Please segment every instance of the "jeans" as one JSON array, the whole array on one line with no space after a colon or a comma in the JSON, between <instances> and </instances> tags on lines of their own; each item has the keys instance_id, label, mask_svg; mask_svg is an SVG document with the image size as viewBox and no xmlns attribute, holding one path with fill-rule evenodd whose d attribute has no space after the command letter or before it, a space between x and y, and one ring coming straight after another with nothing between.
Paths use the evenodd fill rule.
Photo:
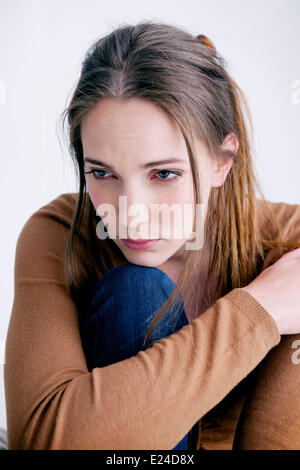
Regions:
<instances>
[{"instance_id":1,"label":"jeans","mask_svg":"<svg viewBox=\"0 0 300 470\"><path fill-rule=\"evenodd\" d=\"M175 288L175 284L166 273L156 267L148 267L132 264L118 266L109 270L89 288L83 302L83 308L80 321L80 330L83 347L89 372L96 367L103 367L126 359L136 355L140 351L148 348L153 345L148 341L144 344L145 335L152 320ZM169 316L170 309L161 317L150 334L154 342L175 332L189 323L180 297L179 310L176 309L175 320L169 320L175 317ZM188 432L179 443L171 450L186 450L188 446Z\"/></svg>"}]
</instances>

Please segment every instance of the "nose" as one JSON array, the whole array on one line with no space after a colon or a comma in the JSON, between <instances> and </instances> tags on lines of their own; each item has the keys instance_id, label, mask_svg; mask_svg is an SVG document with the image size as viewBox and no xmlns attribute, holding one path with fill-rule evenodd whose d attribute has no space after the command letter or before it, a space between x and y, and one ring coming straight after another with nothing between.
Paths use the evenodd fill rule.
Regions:
<instances>
[{"instance_id":1,"label":"nose","mask_svg":"<svg viewBox=\"0 0 300 470\"><path fill-rule=\"evenodd\" d=\"M122 192L119 193L117 207L120 236L122 238L150 238L150 228L151 220L150 203L149 198L143 187L132 186L129 188L124 188Z\"/></svg>"}]
</instances>

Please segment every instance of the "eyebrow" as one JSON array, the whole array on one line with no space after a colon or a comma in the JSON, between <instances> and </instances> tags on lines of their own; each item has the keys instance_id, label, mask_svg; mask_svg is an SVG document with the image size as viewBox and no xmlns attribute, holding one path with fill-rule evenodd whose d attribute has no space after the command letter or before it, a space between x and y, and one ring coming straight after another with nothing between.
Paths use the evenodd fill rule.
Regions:
<instances>
[{"instance_id":1,"label":"eyebrow","mask_svg":"<svg viewBox=\"0 0 300 470\"><path fill-rule=\"evenodd\" d=\"M187 161L183 159L174 158L170 158L168 159L162 160L146 163L145 165L141 165L140 168L145 169L150 168L155 166L159 166L164 164L175 163L188 163ZM88 157L85 157L85 162L94 164L100 166L102 166L113 171L115 171L113 167L101 161Z\"/></svg>"}]
</instances>

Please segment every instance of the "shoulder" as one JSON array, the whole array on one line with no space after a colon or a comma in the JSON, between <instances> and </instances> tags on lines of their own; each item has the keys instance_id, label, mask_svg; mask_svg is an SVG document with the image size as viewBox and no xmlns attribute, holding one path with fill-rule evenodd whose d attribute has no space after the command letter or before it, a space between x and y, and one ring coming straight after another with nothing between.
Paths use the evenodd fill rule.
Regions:
<instances>
[{"instance_id":1,"label":"shoulder","mask_svg":"<svg viewBox=\"0 0 300 470\"><path fill-rule=\"evenodd\" d=\"M48 276L52 277L53 271L63 262L64 252L78 198L78 193L64 193L52 200L35 211L27 220L22 228L17 240L15 256L15 273L19 277L33 277ZM49 272L45 272L48 268Z\"/></svg>"},{"instance_id":2,"label":"shoulder","mask_svg":"<svg viewBox=\"0 0 300 470\"><path fill-rule=\"evenodd\" d=\"M21 231L20 236L22 236L24 232L29 232L33 229L38 227L42 231L44 226L48 227L50 223L50 225L56 225L60 224L70 228L77 203L78 197L78 193L63 193L57 197L46 204L37 209L27 220L24 225Z\"/></svg>"},{"instance_id":3,"label":"shoulder","mask_svg":"<svg viewBox=\"0 0 300 470\"><path fill-rule=\"evenodd\" d=\"M58 221L65 224L70 225L72 221L73 216L76 206L78 198L78 193L63 193L52 200L35 211L30 217L27 222L27 223L33 219L50 219Z\"/></svg>"},{"instance_id":4,"label":"shoulder","mask_svg":"<svg viewBox=\"0 0 300 470\"><path fill-rule=\"evenodd\" d=\"M286 238L291 241L296 241L300 240L300 205L283 202L274 202L257 198L256 201L258 224L259 230L262 236L267 239L273 239L276 235L277 231L269 212L272 212L279 224Z\"/></svg>"}]
</instances>

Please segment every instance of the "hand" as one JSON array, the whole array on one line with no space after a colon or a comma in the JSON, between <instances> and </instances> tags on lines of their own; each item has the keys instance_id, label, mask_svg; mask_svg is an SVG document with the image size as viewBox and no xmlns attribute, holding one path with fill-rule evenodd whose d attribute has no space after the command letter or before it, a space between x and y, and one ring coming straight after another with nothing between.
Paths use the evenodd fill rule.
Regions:
<instances>
[{"instance_id":1,"label":"hand","mask_svg":"<svg viewBox=\"0 0 300 470\"><path fill-rule=\"evenodd\" d=\"M257 277L246 286L242 288L253 296L275 320L280 334L296 334L300 333L300 247L284 254L280 259L260 273Z\"/></svg>"}]
</instances>

